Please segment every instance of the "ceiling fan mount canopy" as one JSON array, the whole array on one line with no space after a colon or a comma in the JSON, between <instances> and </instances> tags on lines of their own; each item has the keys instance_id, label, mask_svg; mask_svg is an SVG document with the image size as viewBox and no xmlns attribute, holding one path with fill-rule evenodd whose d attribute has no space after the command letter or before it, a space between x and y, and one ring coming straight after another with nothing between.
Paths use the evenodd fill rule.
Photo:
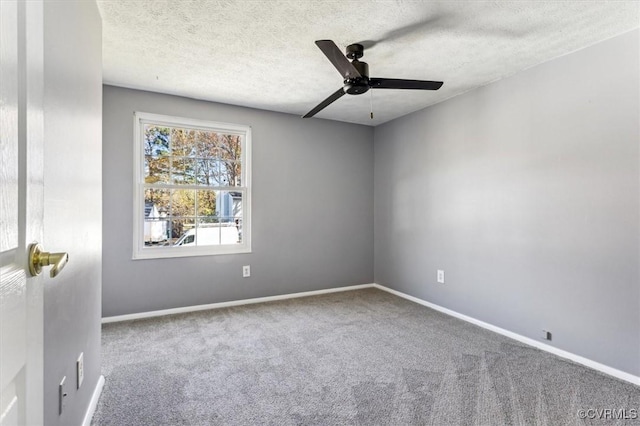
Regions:
<instances>
[{"instance_id":1,"label":"ceiling fan mount canopy","mask_svg":"<svg viewBox=\"0 0 640 426\"><path fill-rule=\"evenodd\" d=\"M346 57L350 59L360 59L364 54L364 47L362 44L356 43L354 44L348 45L346 48Z\"/></svg>"},{"instance_id":2,"label":"ceiling fan mount canopy","mask_svg":"<svg viewBox=\"0 0 640 426\"><path fill-rule=\"evenodd\" d=\"M305 118L312 117L345 94L356 95L365 93L370 89L402 89L425 90L438 90L444 82L436 81L411 80L380 78L370 78L368 64L359 60L364 54L364 48L362 44L356 43L347 46L344 55L332 40L317 40L316 44L343 77L343 86L302 117Z\"/></svg>"}]
</instances>

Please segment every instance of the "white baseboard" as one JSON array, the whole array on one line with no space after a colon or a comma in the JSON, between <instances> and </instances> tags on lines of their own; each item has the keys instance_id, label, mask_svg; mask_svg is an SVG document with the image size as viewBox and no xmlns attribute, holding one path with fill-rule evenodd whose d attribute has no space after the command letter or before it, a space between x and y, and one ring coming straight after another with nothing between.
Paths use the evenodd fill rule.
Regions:
<instances>
[{"instance_id":1,"label":"white baseboard","mask_svg":"<svg viewBox=\"0 0 640 426\"><path fill-rule=\"evenodd\" d=\"M95 413L100 395L101 395L105 380L104 376L101 375L97 383L93 393L83 421L81 426L90 426L93 416Z\"/></svg>"},{"instance_id":2,"label":"white baseboard","mask_svg":"<svg viewBox=\"0 0 640 426\"><path fill-rule=\"evenodd\" d=\"M191 312L237 306L260 303L289 299L319 295L338 292L357 290L374 287L374 283L319 290L256 298L192 306L139 313L107 317L102 318L102 324L140 319Z\"/></svg>"},{"instance_id":3,"label":"white baseboard","mask_svg":"<svg viewBox=\"0 0 640 426\"><path fill-rule=\"evenodd\" d=\"M550 353L575 362L603 373L631 383L640 386L640 377L631 374L597 362L561 349L552 346L501 328L465 315L440 306L378 284L373 284L373 287L387 292L443 313L457 318L481 327Z\"/></svg>"},{"instance_id":4,"label":"white baseboard","mask_svg":"<svg viewBox=\"0 0 640 426\"><path fill-rule=\"evenodd\" d=\"M476 319L390 288L374 283L320 290L272 296L193 306L108 317L102 319L102 324L125 321L206 310L298 298L338 292L357 290L368 288L376 288L465 321L513 339L520 342L575 362L603 373L631 383L640 386L640 377L631 374L541 342ZM101 378L100 389L101 390L105 378Z\"/></svg>"}]
</instances>

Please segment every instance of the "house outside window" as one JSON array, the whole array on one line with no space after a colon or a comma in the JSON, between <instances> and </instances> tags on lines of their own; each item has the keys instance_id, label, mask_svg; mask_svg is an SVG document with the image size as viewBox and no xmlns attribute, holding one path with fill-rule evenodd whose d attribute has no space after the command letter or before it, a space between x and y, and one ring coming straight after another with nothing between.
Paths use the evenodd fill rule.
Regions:
<instances>
[{"instance_id":1,"label":"house outside window","mask_svg":"<svg viewBox=\"0 0 640 426\"><path fill-rule=\"evenodd\" d=\"M134 199L134 237L133 259L141 259L224 254L247 253L251 251L250 214L250 169L251 129L247 126L136 112L134 116L134 174L135 178Z\"/></svg>"}]
</instances>

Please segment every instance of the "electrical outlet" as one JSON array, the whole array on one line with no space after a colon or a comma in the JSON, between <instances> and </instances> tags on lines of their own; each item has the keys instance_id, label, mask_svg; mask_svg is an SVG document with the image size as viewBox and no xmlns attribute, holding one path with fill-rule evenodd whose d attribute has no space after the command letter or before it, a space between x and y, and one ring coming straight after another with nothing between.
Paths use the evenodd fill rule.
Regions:
<instances>
[{"instance_id":1,"label":"electrical outlet","mask_svg":"<svg viewBox=\"0 0 640 426\"><path fill-rule=\"evenodd\" d=\"M59 414L62 414L64 409L66 405L66 398L68 395L66 388L66 376L64 376L61 381L59 385Z\"/></svg>"},{"instance_id":2,"label":"electrical outlet","mask_svg":"<svg viewBox=\"0 0 640 426\"><path fill-rule=\"evenodd\" d=\"M437 270L437 282L440 283L444 284L445 283L445 279L444 270Z\"/></svg>"},{"instance_id":3,"label":"electrical outlet","mask_svg":"<svg viewBox=\"0 0 640 426\"><path fill-rule=\"evenodd\" d=\"M77 377L77 389L80 389L81 385L82 385L84 376L83 359L83 353L81 353L78 358L76 363Z\"/></svg>"},{"instance_id":4,"label":"electrical outlet","mask_svg":"<svg viewBox=\"0 0 640 426\"><path fill-rule=\"evenodd\" d=\"M546 330L542 330L542 336L541 334L542 339L550 341L552 340L552 334L551 332Z\"/></svg>"},{"instance_id":5,"label":"electrical outlet","mask_svg":"<svg viewBox=\"0 0 640 426\"><path fill-rule=\"evenodd\" d=\"M242 267L242 274L243 278L246 278L251 276L250 265L246 265Z\"/></svg>"}]
</instances>

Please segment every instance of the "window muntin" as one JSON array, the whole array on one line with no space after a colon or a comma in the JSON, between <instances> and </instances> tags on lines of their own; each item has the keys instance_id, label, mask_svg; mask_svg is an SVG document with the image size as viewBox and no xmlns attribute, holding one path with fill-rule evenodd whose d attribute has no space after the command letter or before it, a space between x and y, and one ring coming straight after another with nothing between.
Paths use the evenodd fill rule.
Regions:
<instances>
[{"instance_id":1,"label":"window muntin","mask_svg":"<svg viewBox=\"0 0 640 426\"><path fill-rule=\"evenodd\" d=\"M134 259L145 258L190 256L198 255L242 253L250 252L250 218L249 214L250 186L250 155L251 131L250 127L158 115L138 112L135 116L135 162L136 182L134 194Z\"/></svg>"}]
</instances>

